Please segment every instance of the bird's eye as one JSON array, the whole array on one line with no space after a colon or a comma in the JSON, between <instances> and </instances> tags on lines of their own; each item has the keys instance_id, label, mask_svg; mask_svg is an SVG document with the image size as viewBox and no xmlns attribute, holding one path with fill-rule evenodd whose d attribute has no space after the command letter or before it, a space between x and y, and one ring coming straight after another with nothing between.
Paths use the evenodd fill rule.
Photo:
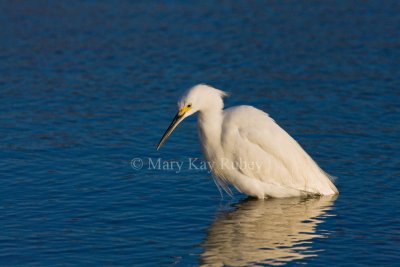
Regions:
<instances>
[{"instance_id":1,"label":"bird's eye","mask_svg":"<svg viewBox=\"0 0 400 267\"><path fill-rule=\"evenodd\" d=\"M187 107L190 108L191 108L192 104L188 104Z\"/></svg>"}]
</instances>

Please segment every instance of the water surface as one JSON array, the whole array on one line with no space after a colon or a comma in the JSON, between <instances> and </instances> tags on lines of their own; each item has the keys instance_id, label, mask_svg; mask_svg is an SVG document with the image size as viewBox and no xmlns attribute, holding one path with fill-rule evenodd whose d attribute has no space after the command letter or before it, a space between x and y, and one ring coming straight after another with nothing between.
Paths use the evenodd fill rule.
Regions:
<instances>
[{"instance_id":1,"label":"water surface","mask_svg":"<svg viewBox=\"0 0 400 267\"><path fill-rule=\"evenodd\" d=\"M183 1L154 2L144 1L9 1L0 3L0 73L0 143L1 147L0 222L0 266L74 266L78 265L153 266L289 265L382 266L395 265L399 259L400 224L399 203L400 147L399 142L400 122L400 65L400 9L398 1L338 1L334 3L297 1L253 1L242 3L203 1L195 3ZM187 119L172 135L158 153L154 148L176 111L175 104L182 91L201 81L232 93L225 105L250 104L266 111L285 129L300 142L325 171L337 177L336 184L341 192L337 199L326 199L253 201L236 192L233 198L225 195L222 199L208 171L189 169L188 158L203 158L197 137L195 117ZM180 171L148 169L148 157L186 163ZM140 171L130 167L133 157L146 160Z\"/></svg>"}]
</instances>

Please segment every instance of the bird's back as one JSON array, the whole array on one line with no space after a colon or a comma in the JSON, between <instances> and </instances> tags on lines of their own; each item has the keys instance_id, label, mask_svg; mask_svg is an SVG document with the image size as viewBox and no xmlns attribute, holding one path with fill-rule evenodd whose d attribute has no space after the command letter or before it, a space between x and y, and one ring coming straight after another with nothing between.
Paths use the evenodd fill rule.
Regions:
<instances>
[{"instance_id":1,"label":"bird's back","mask_svg":"<svg viewBox=\"0 0 400 267\"><path fill-rule=\"evenodd\" d=\"M262 187L265 195L273 197L285 197L317 194L324 195L330 195L338 193L337 189L331 181L329 176L323 171L318 166L314 161L290 135L277 124L267 113L250 106L238 106L224 110L221 137L221 144L224 157L228 160L236 164L231 165L235 168L234 172L227 170L225 175L233 175L236 171L236 174L241 180L237 177L230 180L239 190L245 191L252 186ZM247 181L243 182L247 177Z\"/></svg>"}]
</instances>

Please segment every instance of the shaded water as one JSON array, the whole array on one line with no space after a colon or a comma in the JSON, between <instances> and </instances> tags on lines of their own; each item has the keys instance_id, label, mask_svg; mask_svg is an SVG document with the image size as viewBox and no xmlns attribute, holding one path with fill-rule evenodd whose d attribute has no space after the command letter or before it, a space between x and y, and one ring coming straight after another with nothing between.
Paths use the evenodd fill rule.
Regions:
<instances>
[{"instance_id":1,"label":"shaded water","mask_svg":"<svg viewBox=\"0 0 400 267\"><path fill-rule=\"evenodd\" d=\"M0 266L110 265L141 266L253 265L306 264L316 266L395 265L399 259L400 223L399 195L400 185L399 105L400 9L398 1L339 1L331 3L251 1L247 3L169 1L165 3L96 1L49 2L45 1L1 2L0 29L0 143L1 147L0 222ZM264 110L301 143L324 170L338 177L336 183L341 193L336 200L330 199L252 201L240 194L222 199L207 171L190 169L189 158L203 158L197 138L195 118L189 118L176 130L158 153L155 146L176 111L175 103L184 89L200 82L205 82L231 93L225 105L250 104ZM181 170L149 169L148 157L169 162L174 160L185 162ZM139 171L131 167L132 158L141 158L145 164Z\"/></svg>"}]
</instances>

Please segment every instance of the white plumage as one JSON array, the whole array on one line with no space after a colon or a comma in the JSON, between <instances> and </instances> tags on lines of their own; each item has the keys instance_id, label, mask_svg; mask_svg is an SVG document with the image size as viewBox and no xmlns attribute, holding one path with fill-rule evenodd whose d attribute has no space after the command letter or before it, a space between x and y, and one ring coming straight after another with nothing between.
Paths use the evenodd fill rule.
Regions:
<instances>
[{"instance_id":1,"label":"white plumage","mask_svg":"<svg viewBox=\"0 0 400 267\"><path fill-rule=\"evenodd\" d=\"M248 195L262 199L268 197L289 197L315 195L331 195L339 193L329 177L288 133L279 126L267 113L250 106L238 106L223 110L223 98L227 93L204 84L200 84L193 87L186 92L178 104L180 110L160 141L157 150L178 124L186 117L199 112L198 124L201 142L206 159L210 163L216 182L226 190L228 184L234 185L236 189Z\"/></svg>"}]
</instances>

